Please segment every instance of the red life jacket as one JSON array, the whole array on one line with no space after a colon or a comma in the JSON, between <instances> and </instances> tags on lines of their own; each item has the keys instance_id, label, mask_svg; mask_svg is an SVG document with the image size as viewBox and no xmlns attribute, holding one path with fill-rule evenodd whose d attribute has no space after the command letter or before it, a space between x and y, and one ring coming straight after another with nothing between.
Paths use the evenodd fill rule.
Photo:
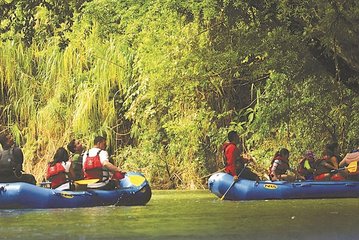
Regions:
<instances>
[{"instance_id":1,"label":"red life jacket","mask_svg":"<svg viewBox=\"0 0 359 240\"><path fill-rule=\"evenodd\" d=\"M51 188L56 188L65 183L69 181L69 180L67 177L67 175L65 169L61 163L57 163L54 165L51 163L48 164L47 174L47 178L50 182L51 180Z\"/></svg>"},{"instance_id":2,"label":"red life jacket","mask_svg":"<svg viewBox=\"0 0 359 240\"><path fill-rule=\"evenodd\" d=\"M102 163L101 164L99 153L100 155L101 150L99 150L97 154L95 156L91 157L89 157L89 151L87 152L85 161L83 166L84 174L84 179L100 179L100 181L105 181L103 171L104 171Z\"/></svg>"}]
</instances>

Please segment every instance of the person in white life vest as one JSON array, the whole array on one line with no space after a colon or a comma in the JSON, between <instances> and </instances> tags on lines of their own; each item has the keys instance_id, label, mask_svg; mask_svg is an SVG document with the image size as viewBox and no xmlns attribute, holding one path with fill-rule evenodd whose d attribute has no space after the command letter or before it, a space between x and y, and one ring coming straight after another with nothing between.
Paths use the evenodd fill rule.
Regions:
<instances>
[{"instance_id":1,"label":"person in white life vest","mask_svg":"<svg viewBox=\"0 0 359 240\"><path fill-rule=\"evenodd\" d=\"M101 136L97 136L94 140L94 147L90 149L83 154L83 165L84 179L100 179L99 182L92 184L88 184L86 188L106 190L110 190L118 188L118 181L123 178L125 173L119 168L112 164L109 159L109 153L105 150L107 147L107 143L106 138Z\"/></svg>"},{"instance_id":2,"label":"person in white life vest","mask_svg":"<svg viewBox=\"0 0 359 240\"><path fill-rule=\"evenodd\" d=\"M46 177L51 183L51 187L52 189L63 190L74 190L74 186L72 183L73 178L74 180L75 174L72 165L71 161L69 161L69 155L65 148L61 147L55 153L53 161L48 164L47 173L47 177Z\"/></svg>"}]
</instances>

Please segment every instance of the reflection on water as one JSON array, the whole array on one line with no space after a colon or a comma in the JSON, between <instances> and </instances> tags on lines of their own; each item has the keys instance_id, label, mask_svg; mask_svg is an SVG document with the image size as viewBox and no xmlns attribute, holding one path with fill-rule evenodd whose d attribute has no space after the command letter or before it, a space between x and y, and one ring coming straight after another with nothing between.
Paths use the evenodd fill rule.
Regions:
<instances>
[{"instance_id":1,"label":"reflection on water","mask_svg":"<svg viewBox=\"0 0 359 240\"><path fill-rule=\"evenodd\" d=\"M359 239L359 229L357 221L359 212L359 199L299 200L248 201L241 202L221 201L207 191L154 191L152 199L146 207L105 207L70 209L29 210L0 210L0 239L77 239L81 240L94 239L262 239L321 239L325 240L332 239Z\"/></svg>"}]
</instances>

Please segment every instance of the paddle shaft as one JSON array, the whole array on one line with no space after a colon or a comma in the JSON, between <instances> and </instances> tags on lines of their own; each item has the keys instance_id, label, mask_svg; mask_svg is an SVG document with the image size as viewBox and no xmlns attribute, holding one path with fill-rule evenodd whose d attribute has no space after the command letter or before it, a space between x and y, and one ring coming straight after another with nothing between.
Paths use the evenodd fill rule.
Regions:
<instances>
[{"instance_id":1,"label":"paddle shaft","mask_svg":"<svg viewBox=\"0 0 359 240\"><path fill-rule=\"evenodd\" d=\"M81 185L85 185L97 183L100 179L85 179L83 180L76 180L75 183Z\"/></svg>"},{"instance_id":2,"label":"paddle shaft","mask_svg":"<svg viewBox=\"0 0 359 240\"><path fill-rule=\"evenodd\" d=\"M229 191L233 186L236 182L237 181L233 181L229 188L227 190L221 198L220 200L223 200ZM240 172L237 176L239 178L241 174L242 174L245 169L247 165L247 163L245 163L242 170Z\"/></svg>"},{"instance_id":3,"label":"paddle shaft","mask_svg":"<svg viewBox=\"0 0 359 240\"><path fill-rule=\"evenodd\" d=\"M331 173L334 173L339 171L346 170L346 169L350 172L356 172L357 170L357 162L351 162L348 166L333 170L331 170Z\"/></svg>"}]
</instances>

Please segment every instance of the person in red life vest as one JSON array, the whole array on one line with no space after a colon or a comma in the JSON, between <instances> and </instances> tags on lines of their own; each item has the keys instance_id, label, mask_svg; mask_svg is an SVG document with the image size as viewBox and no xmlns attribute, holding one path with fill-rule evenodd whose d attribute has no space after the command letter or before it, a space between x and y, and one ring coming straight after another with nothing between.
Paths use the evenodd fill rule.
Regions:
<instances>
[{"instance_id":1,"label":"person in red life vest","mask_svg":"<svg viewBox=\"0 0 359 240\"><path fill-rule=\"evenodd\" d=\"M67 149L72 153L71 156L71 160L73 167L75 175L75 179L73 180L82 180L83 178L83 165L82 167L83 158L84 148L82 144L79 140L74 139L73 138L67 146Z\"/></svg>"},{"instance_id":2,"label":"person in red life vest","mask_svg":"<svg viewBox=\"0 0 359 240\"><path fill-rule=\"evenodd\" d=\"M315 162L315 165L314 180L319 181L338 181L345 180L345 178L343 175L343 173L337 172L334 170L338 170L338 164L337 160L338 160L331 148L329 148L326 146L324 151L323 152L323 156Z\"/></svg>"},{"instance_id":3,"label":"person in red life vest","mask_svg":"<svg viewBox=\"0 0 359 240\"><path fill-rule=\"evenodd\" d=\"M359 181L359 169L358 165L359 161L359 143L357 149L349 153L347 153L343 160L339 163L339 167L345 167L349 165L350 163L355 162L357 165L357 171L353 172L346 172L348 175L348 179L351 180L355 181Z\"/></svg>"},{"instance_id":4,"label":"person in red life vest","mask_svg":"<svg viewBox=\"0 0 359 240\"><path fill-rule=\"evenodd\" d=\"M72 165L71 161L69 161L69 155L65 148L61 147L60 147L55 153L53 161L48 164L47 173L46 177L51 183L51 188L64 191L65 190L74 190L74 186L72 183L73 178L74 180L75 174Z\"/></svg>"},{"instance_id":5,"label":"person in red life vest","mask_svg":"<svg viewBox=\"0 0 359 240\"><path fill-rule=\"evenodd\" d=\"M36 185L36 181L35 177L31 174L27 174L23 173L23 168L22 166L24 161L24 157L23 153L21 149L15 145L15 142L11 133L5 131L0 134L0 143L2 147L2 151L0 151L0 182L8 183L13 182L26 182L31 184Z\"/></svg>"},{"instance_id":6,"label":"person in red life vest","mask_svg":"<svg viewBox=\"0 0 359 240\"><path fill-rule=\"evenodd\" d=\"M110 190L118 188L119 179L120 181L124 176L125 172L111 163L109 159L109 153L105 150L107 147L107 143L106 138L101 136L97 136L94 140L94 147L85 152L83 156L83 163L84 179L100 179L99 183L90 184L86 187L93 189Z\"/></svg>"},{"instance_id":7,"label":"person in red life vest","mask_svg":"<svg viewBox=\"0 0 359 240\"><path fill-rule=\"evenodd\" d=\"M240 149L238 147L240 140L237 132L235 131L230 131L228 134L228 140L229 142L224 143L223 148L223 153L225 161L225 171L233 176L233 180L236 181L238 180L238 176L240 173L239 177L251 180L258 181L259 181L259 177L248 168L244 165L254 160L251 158L242 156Z\"/></svg>"},{"instance_id":8,"label":"person in red life vest","mask_svg":"<svg viewBox=\"0 0 359 240\"><path fill-rule=\"evenodd\" d=\"M277 180L284 181L293 181L297 178L304 180L304 177L299 175L294 169L290 168L289 161L289 150L283 147L280 151L276 152L271 162L271 165L269 171L269 176L272 181L279 181ZM290 171L296 175L294 176L292 175L287 172Z\"/></svg>"}]
</instances>

